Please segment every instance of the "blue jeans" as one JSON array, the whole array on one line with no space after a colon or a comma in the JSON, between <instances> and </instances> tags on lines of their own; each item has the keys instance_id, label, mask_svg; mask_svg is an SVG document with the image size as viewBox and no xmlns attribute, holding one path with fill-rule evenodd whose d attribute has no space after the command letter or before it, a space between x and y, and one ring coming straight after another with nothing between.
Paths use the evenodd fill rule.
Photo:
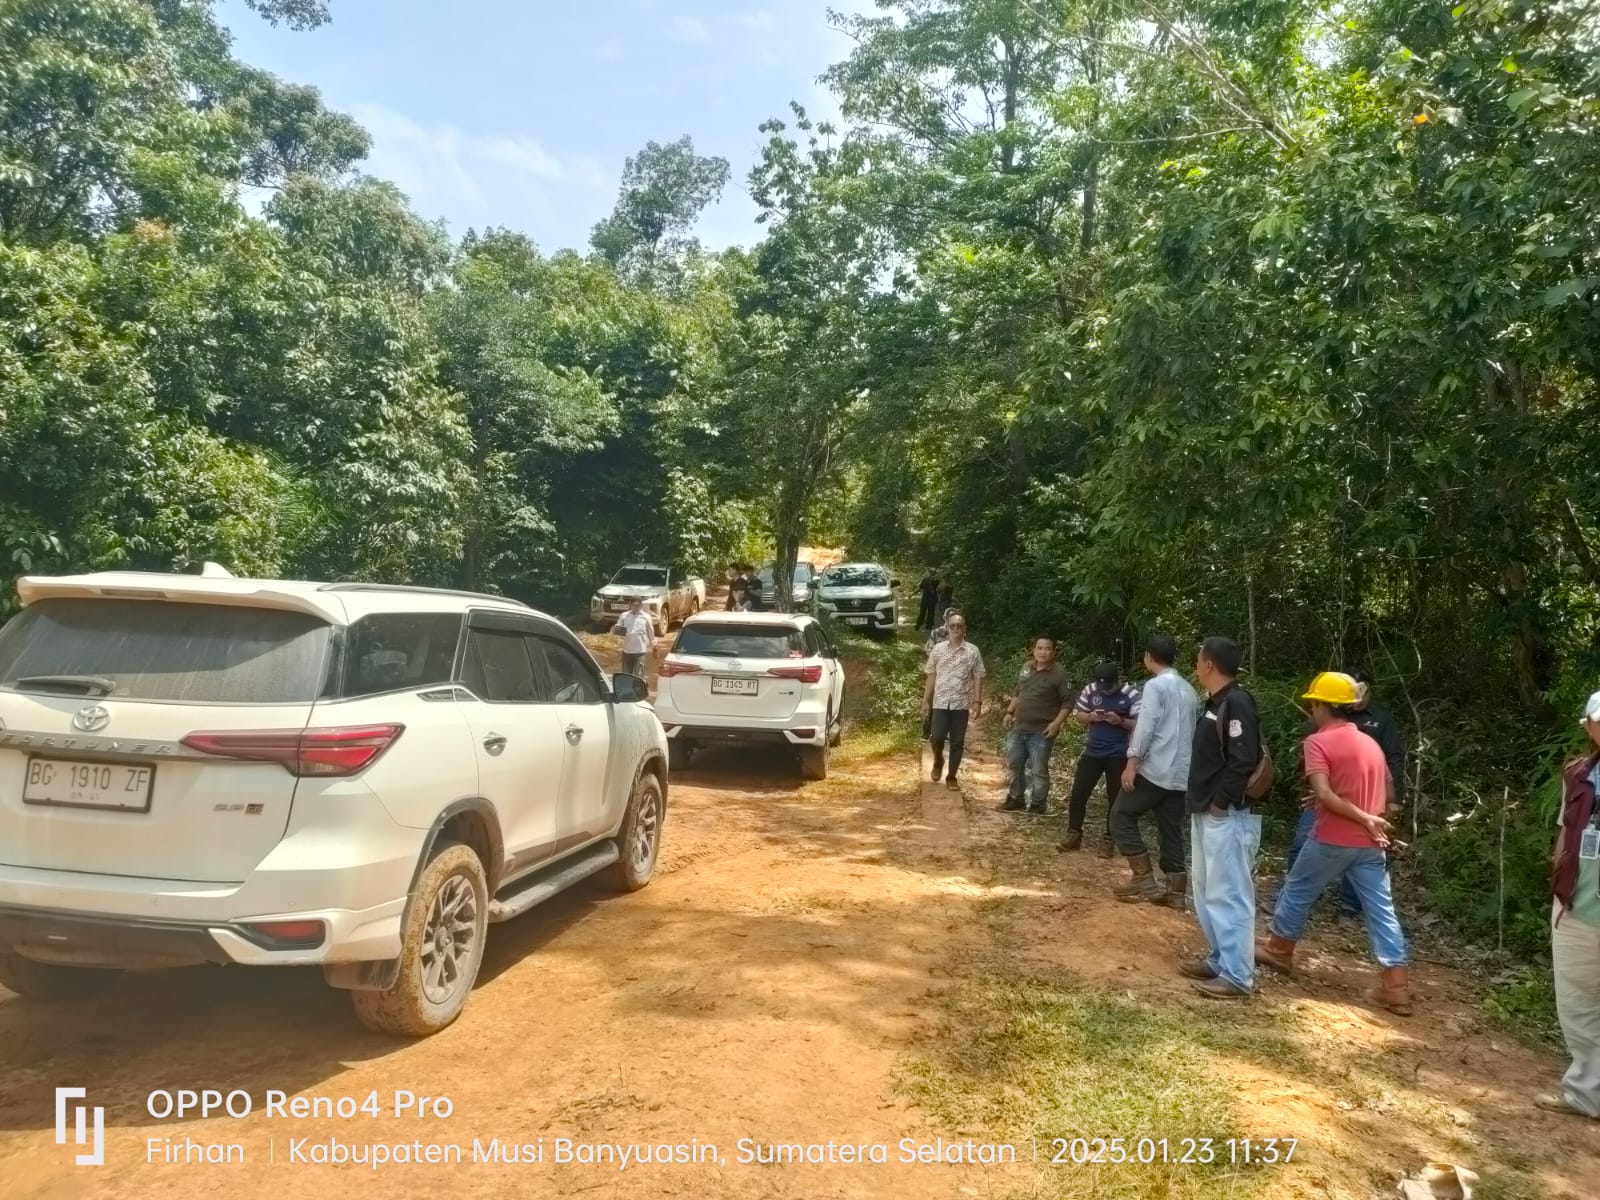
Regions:
<instances>
[{"instance_id":1,"label":"blue jeans","mask_svg":"<svg viewBox=\"0 0 1600 1200\"><path fill-rule=\"evenodd\" d=\"M1022 800L1025 784L1029 785L1029 806L1041 809L1046 809L1050 785L1049 768L1055 740L1044 733L1013 730L1006 735L1005 758L1010 771L1008 799Z\"/></svg>"},{"instance_id":2,"label":"blue jeans","mask_svg":"<svg viewBox=\"0 0 1600 1200\"><path fill-rule=\"evenodd\" d=\"M1314 809L1304 809L1299 819L1287 857L1285 875L1290 874L1299 855L1311 836L1315 821L1316 813ZM1351 915L1359 915L1362 910L1362 902L1350 880L1347 876L1339 886L1339 905L1342 912Z\"/></svg>"},{"instance_id":3,"label":"blue jeans","mask_svg":"<svg viewBox=\"0 0 1600 1200\"><path fill-rule=\"evenodd\" d=\"M1393 904L1385 854L1381 849L1329 845L1312 838L1307 841L1279 895L1270 929L1280 937L1298 941L1302 937L1314 902L1330 884L1341 878L1353 886L1362 903L1375 959L1383 968L1407 965L1407 944Z\"/></svg>"},{"instance_id":4,"label":"blue jeans","mask_svg":"<svg viewBox=\"0 0 1600 1200\"><path fill-rule=\"evenodd\" d=\"M1191 875L1196 916L1210 951L1207 961L1220 978L1247 992L1253 987L1255 920L1254 862L1260 846L1262 819L1257 813L1241 809L1230 809L1221 817L1204 812L1191 815L1192 857Z\"/></svg>"}]
</instances>

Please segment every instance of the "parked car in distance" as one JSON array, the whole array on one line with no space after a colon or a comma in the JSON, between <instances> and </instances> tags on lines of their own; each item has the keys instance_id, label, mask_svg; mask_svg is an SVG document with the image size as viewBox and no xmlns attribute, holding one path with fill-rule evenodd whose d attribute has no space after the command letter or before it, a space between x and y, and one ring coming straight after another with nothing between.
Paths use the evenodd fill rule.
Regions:
<instances>
[{"instance_id":1,"label":"parked car in distance","mask_svg":"<svg viewBox=\"0 0 1600 1200\"><path fill-rule=\"evenodd\" d=\"M812 605L811 581L816 575L812 562L798 561L793 572L790 607L792 611L808 611ZM770 609L777 608L777 593L775 585L776 565L763 567L758 574L763 605Z\"/></svg>"},{"instance_id":2,"label":"parked car in distance","mask_svg":"<svg viewBox=\"0 0 1600 1200\"><path fill-rule=\"evenodd\" d=\"M879 636L894 636L898 625L896 591L900 585L881 565L874 563L846 563L827 567L815 581L818 612L841 623Z\"/></svg>"},{"instance_id":3,"label":"parked car in distance","mask_svg":"<svg viewBox=\"0 0 1600 1200\"><path fill-rule=\"evenodd\" d=\"M656 866L667 802L667 741L637 678L606 679L582 644L558 621L505 598L391 585L241 580L209 567L202 577L122 572L19 581L23 611L0 630L0 985L27 997L62 999L101 991L125 968L218 964L320 966L331 986L350 990L358 1018L376 1031L420 1036L447 1026L462 1010L482 962L487 925L516 916L581 879L605 870L621 891L646 886Z\"/></svg>"},{"instance_id":4,"label":"parked car in distance","mask_svg":"<svg viewBox=\"0 0 1600 1200\"><path fill-rule=\"evenodd\" d=\"M794 749L803 778L826 778L830 748L840 741L845 700L845 678L838 652L821 623L807 614L703 612L687 620L659 669L654 707L666 733L671 765L684 768L699 747L732 743L786 745Z\"/></svg>"},{"instance_id":5,"label":"parked car in distance","mask_svg":"<svg viewBox=\"0 0 1600 1200\"><path fill-rule=\"evenodd\" d=\"M637 562L621 567L607 584L600 588L590 600L590 621L597 628L609 629L634 598L643 598L659 636L665 636L673 626L705 606L706 586L702 578L688 574L676 566Z\"/></svg>"}]
</instances>

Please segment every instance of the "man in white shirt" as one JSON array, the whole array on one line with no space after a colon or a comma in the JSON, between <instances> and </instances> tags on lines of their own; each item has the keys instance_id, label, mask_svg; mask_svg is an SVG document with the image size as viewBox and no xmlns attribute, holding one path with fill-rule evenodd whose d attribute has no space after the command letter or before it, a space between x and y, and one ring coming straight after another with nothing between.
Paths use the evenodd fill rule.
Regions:
<instances>
[{"instance_id":1,"label":"man in white shirt","mask_svg":"<svg viewBox=\"0 0 1600 1200\"><path fill-rule=\"evenodd\" d=\"M966 622L959 612L953 612L945 624L949 637L931 650L925 669L926 681L922 711L934 753L933 779L936 783L944 772L946 743L949 747L949 770L945 779L948 789L958 789L957 775L963 757L964 741L970 717L981 714L985 670L981 654L966 638Z\"/></svg>"},{"instance_id":2,"label":"man in white shirt","mask_svg":"<svg viewBox=\"0 0 1600 1200\"><path fill-rule=\"evenodd\" d=\"M636 676L642 679L645 677L644 662L652 647L654 636L654 622L644 610L643 597L636 597L631 600L629 609L621 615L612 629L612 633L623 637L622 673Z\"/></svg>"}]
</instances>

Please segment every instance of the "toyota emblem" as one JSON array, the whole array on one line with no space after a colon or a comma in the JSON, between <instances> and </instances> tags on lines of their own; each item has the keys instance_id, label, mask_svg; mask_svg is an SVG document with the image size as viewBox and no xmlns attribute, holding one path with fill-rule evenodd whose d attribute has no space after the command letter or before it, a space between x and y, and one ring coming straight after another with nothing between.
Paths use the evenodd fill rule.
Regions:
<instances>
[{"instance_id":1,"label":"toyota emblem","mask_svg":"<svg viewBox=\"0 0 1600 1200\"><path fill-rule=\"evenodd\" d=\"M742 669L742 664L736 660L731 660L726 664L730 670L738 670Z\"/></svg>"},{"instance_id":2,"label":"toyota emblem","mask_svg":"<svg viewBox=\"0 0 1600 1200\"><path fill-rule=\"evenodd\" d=\"M73 726L79 730L86 732L96 732L106 727L110 719L110 713L104 706L96 704L87 706L79 710L73 717Z\"/></svg>"}]
</instances>

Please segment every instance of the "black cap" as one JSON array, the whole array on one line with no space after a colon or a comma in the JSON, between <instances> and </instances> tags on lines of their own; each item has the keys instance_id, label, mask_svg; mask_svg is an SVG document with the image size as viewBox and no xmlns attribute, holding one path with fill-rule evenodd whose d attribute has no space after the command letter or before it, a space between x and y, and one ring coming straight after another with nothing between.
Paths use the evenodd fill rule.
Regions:
<instances>
[{"instance_id":1,"label":"black cap","mask_svg":"<svg viewBox=\"0 0 1600 1200\"><path fill-rule=\"evenodd\" d=\"M1243 657L1239 646L1230 638L1218 636L1206 638L1200 648L1201 652L1222 673L1231 677L1239 673Z\"/></svg>"},{"instance_id":2,"label":"black cap","mask_svg":"<svg viewBox=\"0 0 1600 1200\"><path fill-rule=\"evenodd\" d=\"M1095 668L1094 675L1095 681L1104 684L1115 684L1120 676L1120 669L1117 663L1107 660L1099 663Z\"/></svg>"}]
</instances>

